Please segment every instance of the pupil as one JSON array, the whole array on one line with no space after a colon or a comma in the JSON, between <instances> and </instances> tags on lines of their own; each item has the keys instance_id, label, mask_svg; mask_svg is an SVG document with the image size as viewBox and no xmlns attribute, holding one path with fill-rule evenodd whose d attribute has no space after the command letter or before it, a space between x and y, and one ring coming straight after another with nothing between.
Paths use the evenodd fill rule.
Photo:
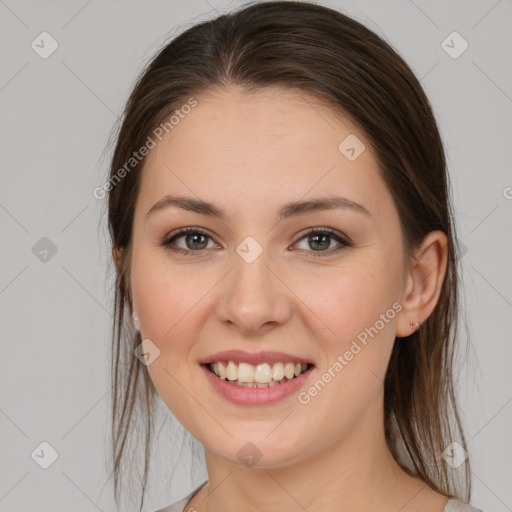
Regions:
<instances>
[{"instance_id":1,"label":"pupil","mask_svg":"<svg viewBox=\"0 0 512 512\"><path fill-rule=\"evenodd\" d=\"M310 239L315 239L322 238L324 239L324 243L323 247L318 247L317 245L317 248L327 248L329 245L328 238L329 240L329 235L323 234L319 234L321 235L315 235L310 237ZM325 242L327 239L327 244L325 244Z\"/></svg>"},{"instance_id":2,"label":"pupil","mask_svg":"<svg viewBox=\"0 0 512 512\"><path fill-rule=\"evenodd\" d=\"M325 234L316 235L310 236L310 240L314 240L313 244L317 246L317 248L324 249L328 248L330 236ZM186 236L187 242L187 247L190 248L189 241L192 240L192 245L198 243L202 246L200 248L206 248L205 241L205 236L201 234L192 234ZM198 241L201 237L203 240L202 244ZM319 242L319 239L323 240ZM196 245L195 249L198 248Z\"/></svg>"},{"instance_id":3,"label":"pupil","mask_svg":"<svg viewBox=\"0 0 512 512\"><path fill-rule=\"evenodd\" d=\"M193 239L193 244L196 240L195 239L199 237L205 238L205 236L201 234L190 234L192 235L187 235L187 247L189 247L190 248L188 243L189 241L189 240ZM200 246L199 248L203 248L205 247ZM198 248L196 245L195 249L197 249ZM194 249L193 247L192 249ZM203 243L204 245L204 242ZM206 244L205 245L206 247Z\"/></svg>"}]
</instances>

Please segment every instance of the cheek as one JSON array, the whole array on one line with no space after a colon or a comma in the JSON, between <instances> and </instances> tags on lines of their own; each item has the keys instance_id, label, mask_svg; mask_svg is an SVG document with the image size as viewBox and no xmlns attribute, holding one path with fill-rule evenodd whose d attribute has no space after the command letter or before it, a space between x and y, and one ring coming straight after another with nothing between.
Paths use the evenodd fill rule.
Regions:
<instances>
[{"instance_id":1,"label":"cheek","mask_svg":"<svg viewBox=\"0 0 512 512\"><path fill-rule=\"evenodd\" d=\"M306 279L301 279L301 284L297 283L297 296L311 309L309 316L313 314L317 319L321 319L322 323L330 337L341 342L353 336L362 329L375 321L384 310L391 305L386 305L386 297L389 291L382 279L378 279L379 272L370 271L363 265L346 267Z\"/></svg>"},{"instance_id":2,"label":"cheek","mask_svg":"<svg viewBox=\"0 0 512 512\"><path fill-rule=\"evenodd\" d=\"M303 279L301 287L295 289L302 302L309 307L302 306L302 319L306 319L315 340L321 346L325 359L321 361L323 367L330 368L337 360L340 355L343 359L343 371L339 371L353 384L361 385L366 376L375 379L372 374L384 376L395 337L396 310L398 291L397 282L391 261L387 260L389 266L386 270L379 268L370 261L363 262L359 260L358 265L350 265L322 276L318 275L314 278Z\"/></svg>"},{"instance_id":3,"label":"cheek","mask_svg":"<svg viewBox=\"0 0 512 512\"><path fill-rule=\"evenodd\" d=\"M174 411L180 411L182 406L187 403L187 394L183 392L182 384L197 379L197 355L195 349L202 328L207 321L212 309L211 299L213 295L207 292L213 289L219 277L210 272L201 274L191 268L170 268L165 262L149 264L149 258L146 265L141 258L140 264L133 267L132 280L132 290L136 301L141 324L141 334L144 339L150 339L161 353L147 368L151 378L160 395L169 408Z\"/></svg>"},{"instance_id":4,"label":"cheek","mask_svg":"<svg viewBox=\"0 0 512 512\"><path fill-rule=\"evenodd\" d=\"M141 320L142 333L144 337L152 339L162 350L168 350L167 346L171 341L180 340L172 349L177 350L186 345L186 337L194 333L194 323L198 323L197 313L201 311L201 299L205 293L213 284L213 279L207 277L198 281L198 277L185 270L179 272L174 269L149 266L145 268L141 267L132 274L132 290L137 303L138 312Z\"/></svg>"},{"instance_id":5,"label":"cheek","mask_svg":"<svg viewBox=\"0 0 512 512\"><path fill-rule=\"evenodd\" d=\"M198 317L205 303L201 298L209 287L204 286L191 285L192 276L174 271L149 265L145 268L141 265L138 271L134 272L132 280L132 288L141 321L141 333L144 339L150 339L161 353L147 368L150 377L161 399L179 420L195 433L195 425L189 425L189 415L194 415L194 409L197 405L183 389L198 376L192 373L197 370L195 366L190 364L193 360L193 351L203 319Z\"/></svg>"},{"instance_id":6,"label":"cheek","mask_svg":"<svg viewBox=\"0 0 512 512\"><path fill-rule=\"evenodd\" d=\"M323 359L316 378L302 396L300 402L306 411L318 411L313 415L306 415L303 420L308 428L315 430L319 415L327 414L323 426L325 433L334 436L349 430L362 416L378 394L382 392L384 377L395 337L395 320L397 311L393 306L393 291L390 283L393 279L391 271L386 274L377 269L371 271L363 270L372 267L363 265L360 267L334 272L328 277L315 280L317 286L311 287L312 282L300 292L305 303L314 305L310 310L304 307L303 312L311 319L310 328L317 344L322 346Z\"/></svg>"}]
</instances>

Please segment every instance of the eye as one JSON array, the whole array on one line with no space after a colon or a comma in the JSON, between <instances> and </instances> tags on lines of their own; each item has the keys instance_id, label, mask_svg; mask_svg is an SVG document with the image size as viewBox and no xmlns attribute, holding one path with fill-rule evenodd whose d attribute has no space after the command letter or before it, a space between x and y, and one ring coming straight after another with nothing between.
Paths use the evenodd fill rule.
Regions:
<instances>
[{"instance_id":1,"label":"eye","mask_svg":"<svg viewBox=\"0 0 512 512\"><path fill-rule=\"evenodd\" d=\"M205 231L200 228L186 227L172 234L161 242L162 245L170 250L180 252L184 254L189 255L193 252L208 248L208 239L213 240ZM184 247L180 247L175 242L180 239L183 239Z\"/></svg>"},{"instance_id":2,"label":"eye","mask_svg":"<svg viewBox=\"0 0 512 512\"><path fill-rule=\"evenodd\" d=\"M339 233L329 228L311 228L306 233L301 235L298 239L298 243L304 240L308 247L315 249L311 251L307 249L300 249L308 252L319 253L327 253L328 255L339 252L341 250L347 247L351 247L352 243L345 237ZM333 240L338 243L338 247L328 250ZM313 257L322 256L324 254L314 254Z\"/></svg>"},{"instance_id":3,"label":"eye","mask_svg":"<svg viewBox=\"0 0 512 512\"><path fill-rule=\"evenodd\" d=\"M310 248L300 248L301 251L313 253L321 253L309 255L309 257L315 257L327 255L331 255L347 247L351 247L352 243L344 236L331 228L310 228L306 233L302 233L297 239L294 245L304 240ZM200 228L187 227L170 234L169 236L160 242L160 244L170 250L187 255L191 255L195 252L200 252L204 249L213 248L216 246L211 236L204 230ZM333 249L328 250L332 244L333 240L339 245ZM182 247L176 243L183 238ZM214 247L208 247L209 240L213 243Z\"/></svg>"}]
</instances>

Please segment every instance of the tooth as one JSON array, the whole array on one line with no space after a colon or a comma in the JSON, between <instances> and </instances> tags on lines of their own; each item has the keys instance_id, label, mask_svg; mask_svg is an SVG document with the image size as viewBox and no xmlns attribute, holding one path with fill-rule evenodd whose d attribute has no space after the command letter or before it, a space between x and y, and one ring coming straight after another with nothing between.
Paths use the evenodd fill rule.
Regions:
<instances>
[{"instance_id":1,"label":"tooth","mask_svg":"<svg viewBox=\"0 0 512 512\"><path fill-rule=\"evenodd\" d=\"M284 367L283 363L279 362L274 364L272 370L272 378L274 381L278 381L282 379L284 376Z\"/></svg>"},{"instance_id":2,"label":"tooth","mask_svg":"<svg viewBox=\"0 0 512 512\"><path fill-rule=\"evenodd\" d=\"M236 381L237 379L238 373L236 364L232 361L229 361L226 370L226 376L228 380L232 381Z\"/></svg>"},{"instance_id":3,"label":"tooth","mask_svg":"<svg viewBox=\"0 0 512 512\"><path fill-rule=\"evenodd\" d=\"M221 379L225 379L226 377L226 368L221 360L218 363L218 374Z\"/></svg>"},{"instance_id":4,"label":"tooth","mask_svg":"<svg viewBox=\"0 0 512 512\"><path fill-rule=\"evenodd\" d=\"M231 381L238 381L237 385L244 384L244 387L267 387L266 384L273 385L291 380L306 371L309 366L305 363L295 363L290 362L286 363L279 362L272 365L268 363L261 363L255 367L247 363L238 363L234 361L219 361L209 364L210 369L219 377ZM265 384L260 386L256 384Z\"/></svg>"},{"instance_id":5,"label":"tooth","mask_svg":"<svg viewBox=\"0 0 512 512\"><path fill-rule=\"evenodd\" d=\"M254 372L254 381L258 383L269 383L272 378L272 370L269 364L263 363L257 366Z\"/></svg>"},{"instance_id":6,"label":"tooth","mask_svg":"<svg viewBox=\"0 0 512 512\"><path fill-rule=\"evenodd\" d=\"M254 388L257 387L257 384L254 382L245 383L241 382L241 386L250 388Z\"/></svg>"},{"instance_id":7,"label":"tooth","mask_svg":"<svg viewBox=\"0 0 512 512\"><path fill-rule=\"evenodd\" d=\"M278 383L273 380L269 382L268 386L271 387L277 385Z\"/></svg>"},{"instance_id":8,"label":"tooth","mask_svg":"<svg viewBox=\"0 0 512 512\"><path fill-rule=\"evenodd\" d=\"M244 382L249 383L254 382L254 368L252 365L245 363L241 362L238 366L238 379L240 382Z\"/></svg>"},{"instance_id":9,"label":"tooth","mask_svg":"<svg viewBox=\"0 0 512 512\"><path fill-rule=\"evenodd\" d=\"M284 374L288 379L292 379L294 376L295 365L293 363L289 362L290 363L286 363L284 367Z\"/></svg>"}]
</instances>

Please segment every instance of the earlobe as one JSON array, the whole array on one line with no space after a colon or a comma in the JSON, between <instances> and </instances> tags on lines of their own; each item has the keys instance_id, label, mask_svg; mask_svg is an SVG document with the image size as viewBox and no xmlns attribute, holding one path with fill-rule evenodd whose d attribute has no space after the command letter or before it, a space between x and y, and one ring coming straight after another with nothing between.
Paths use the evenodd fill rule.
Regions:
<instances>
[{"instance_id":1,"label":"earlobe","mask_svg":"<svg viewBox=\"0 0 512 512\"><path fill-rule=\"evenodd\" d=\"M135 329L139 332L141 327L140 324L140 319L139 319L136 311L134 309L132 316L133 321Z\"/></svg>"},{"instance_id":2,"label":"earlobe","mask_svg":"<svg viewBox=\"0 0 512 512\"><path fill-rule=\"evenodd\" d=\"M402 305L402 309L398 318L396 337L408 337L419 328L431 314L438 302L446 272L448 256L448 241L445 233L439 230L429 232L415 254L414 259L411 263L407 278L406 288Z\"/></svg>"}]
</instances>

